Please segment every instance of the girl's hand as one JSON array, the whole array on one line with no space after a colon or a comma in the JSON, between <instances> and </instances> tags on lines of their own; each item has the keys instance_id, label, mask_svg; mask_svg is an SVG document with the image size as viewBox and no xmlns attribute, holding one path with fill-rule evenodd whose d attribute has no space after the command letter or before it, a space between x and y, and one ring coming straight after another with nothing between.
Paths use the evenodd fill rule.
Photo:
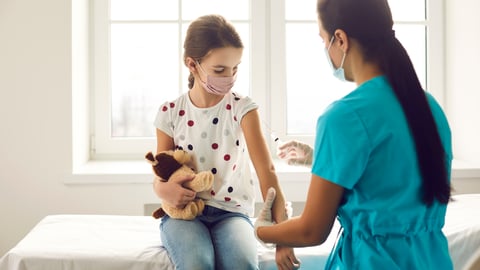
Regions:
<instances>
[{"instance_id":1,"label":"girl's hand","mask_svg":"<svg viewBox=\"0 0 480 270\"><path fill-rule=\"evenodd\" d=\"M160 198L176 208L184 208L186 204L192 201L196 197L196 192L193 191L182 186L185 182L190 181L195 177L193 176L187 176L182 179L177 179L174 181L166 181L158 177L155 177L154 182L154 189L156 193Z\"/></svg>"},{"instance_id":2,"label":"girl's hand","mask_svg":"<svg viewBox=\"0 0 480 270\"><path fill-rule=\"evenodd\" d=\"M280 270L295 270L300 268L301 263L299 259L295 256L294 249L290 247L278 246L277 245L276 252L276 260L277 268Z\"/></svg>"}]
</instances>

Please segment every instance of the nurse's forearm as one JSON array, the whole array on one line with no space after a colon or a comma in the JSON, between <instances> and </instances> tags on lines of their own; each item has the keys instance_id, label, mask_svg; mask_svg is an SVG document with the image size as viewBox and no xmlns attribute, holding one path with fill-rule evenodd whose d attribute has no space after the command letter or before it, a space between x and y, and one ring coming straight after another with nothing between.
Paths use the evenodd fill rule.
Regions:
<instances>
[{"instance_id":1,"label":"nurse's forearm","mask_svg":"<svg viewBox=\"0 0 480 270\"><path fill-rule=\"evenodd\" d=\"M318 245L324 242L324 240L317 236L316 232L308 228L308 226L304 226L303 222L298 216L289 220L276 225L270 226L259 227L257 230L257 234L260 239L267 243L274 243L278 245L294 247L302 247L309 246Z\"/></svg>"}]
</instances>

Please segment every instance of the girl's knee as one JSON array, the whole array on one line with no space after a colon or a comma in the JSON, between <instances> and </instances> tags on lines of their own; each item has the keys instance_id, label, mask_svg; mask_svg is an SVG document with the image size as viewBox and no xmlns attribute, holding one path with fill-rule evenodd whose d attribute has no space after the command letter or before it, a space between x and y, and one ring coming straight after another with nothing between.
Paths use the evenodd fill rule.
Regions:
<instances>
[{"instance_id":1,"label":"girl's knee","mask_svg":"<svg viewBox=\"0 0 480 270\"><path fill-rule=\"evenodd\" d=\"M233 269L258 270L258 261L257 257L236 255L238 256L216 258L218 259L217 260L217 269Z\"/></svg>"},{"instance_id":2,"label":"girl's knee","mask_svg":"<svg viewBox=\"0 0 480 270\"><path fill-rule=\"evenodd\" d=\"M181 257L178 262L175 263L176 267L177 270L198 270L215 269L215 263L214 256L211 254L192 252L193 253L188 253Z\"/></svg>"}]
</instances>

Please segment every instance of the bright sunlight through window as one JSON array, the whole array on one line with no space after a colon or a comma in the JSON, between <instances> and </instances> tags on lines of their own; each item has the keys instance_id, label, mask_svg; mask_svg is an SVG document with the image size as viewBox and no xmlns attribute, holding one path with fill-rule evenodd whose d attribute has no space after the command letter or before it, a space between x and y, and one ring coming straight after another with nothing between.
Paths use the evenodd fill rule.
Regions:
<instances>
[{"instance_id":1,"label":"bright sunlight through window","mask_svg":"<svg viewBox=\"0 0 480 270\"><path fill-rule=\"evenodd\" d=\"M317 118L328 105L354 88L353 84L339 82L333 76L324 54L322 41L318 35L316 16L316 0L173 0L169 1L153 0L94 0L93 5L94 15L93 79L94 115L92 157L132 157L141 155L155 146L153 121L159 106L162 102L173 99L188 90L187 83L188 71L183 64L183 41L187 27L192 20L202 15L214 13L221 14L233 23L242 37L245 48L234 91L253 97L259 105L266 132L273 131L286 139L299 138L307 141L312 138ZM441 30L440 25L432 25L429 20L427 7L435 5L436 0L430 0L429 5L423 0L388 0L394 16L396 35L404 45L409 53L423 85L428 90L431 73L428 68L434 60L428 55L429 39L433 28ZM261 77L254 74L266 74Z\"/></svg>"}]
</instances>

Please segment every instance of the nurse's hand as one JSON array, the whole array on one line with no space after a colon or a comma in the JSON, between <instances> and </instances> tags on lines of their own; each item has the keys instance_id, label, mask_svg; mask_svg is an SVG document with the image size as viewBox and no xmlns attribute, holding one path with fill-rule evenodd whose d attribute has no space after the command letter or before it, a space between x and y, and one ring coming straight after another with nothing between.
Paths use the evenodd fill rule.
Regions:
<instances>
[{"instance_id":1,"label":"nurse's hand","mask_svg":"<svg viewBox=\"0 0 480 270\"><path fill-rule=\"evenodd\" d=\"M294 140L292 140L279 145L277 155L281 159L286 160L289 165L304 165L311 166L312 162L313 149L307 144Z\"/></svg>"},{"instance_id":2,"label":"nurse's hand","mask_svg":"<svg viewBox=\"0 0 480 270\"><path fill-rule=\"evenodd\" d=\"M255 236L261 244L268 248L273 248L277 245L270 243L266 243L261 240L258 236L257 234L257 230L259 227L266 226L270 226L274 224L271 211L272 206L276 196L276 192L274 188L270 187L267 192L267 194L262 208L254 224L254 228Z\"/></svg>"}]
</instances>

